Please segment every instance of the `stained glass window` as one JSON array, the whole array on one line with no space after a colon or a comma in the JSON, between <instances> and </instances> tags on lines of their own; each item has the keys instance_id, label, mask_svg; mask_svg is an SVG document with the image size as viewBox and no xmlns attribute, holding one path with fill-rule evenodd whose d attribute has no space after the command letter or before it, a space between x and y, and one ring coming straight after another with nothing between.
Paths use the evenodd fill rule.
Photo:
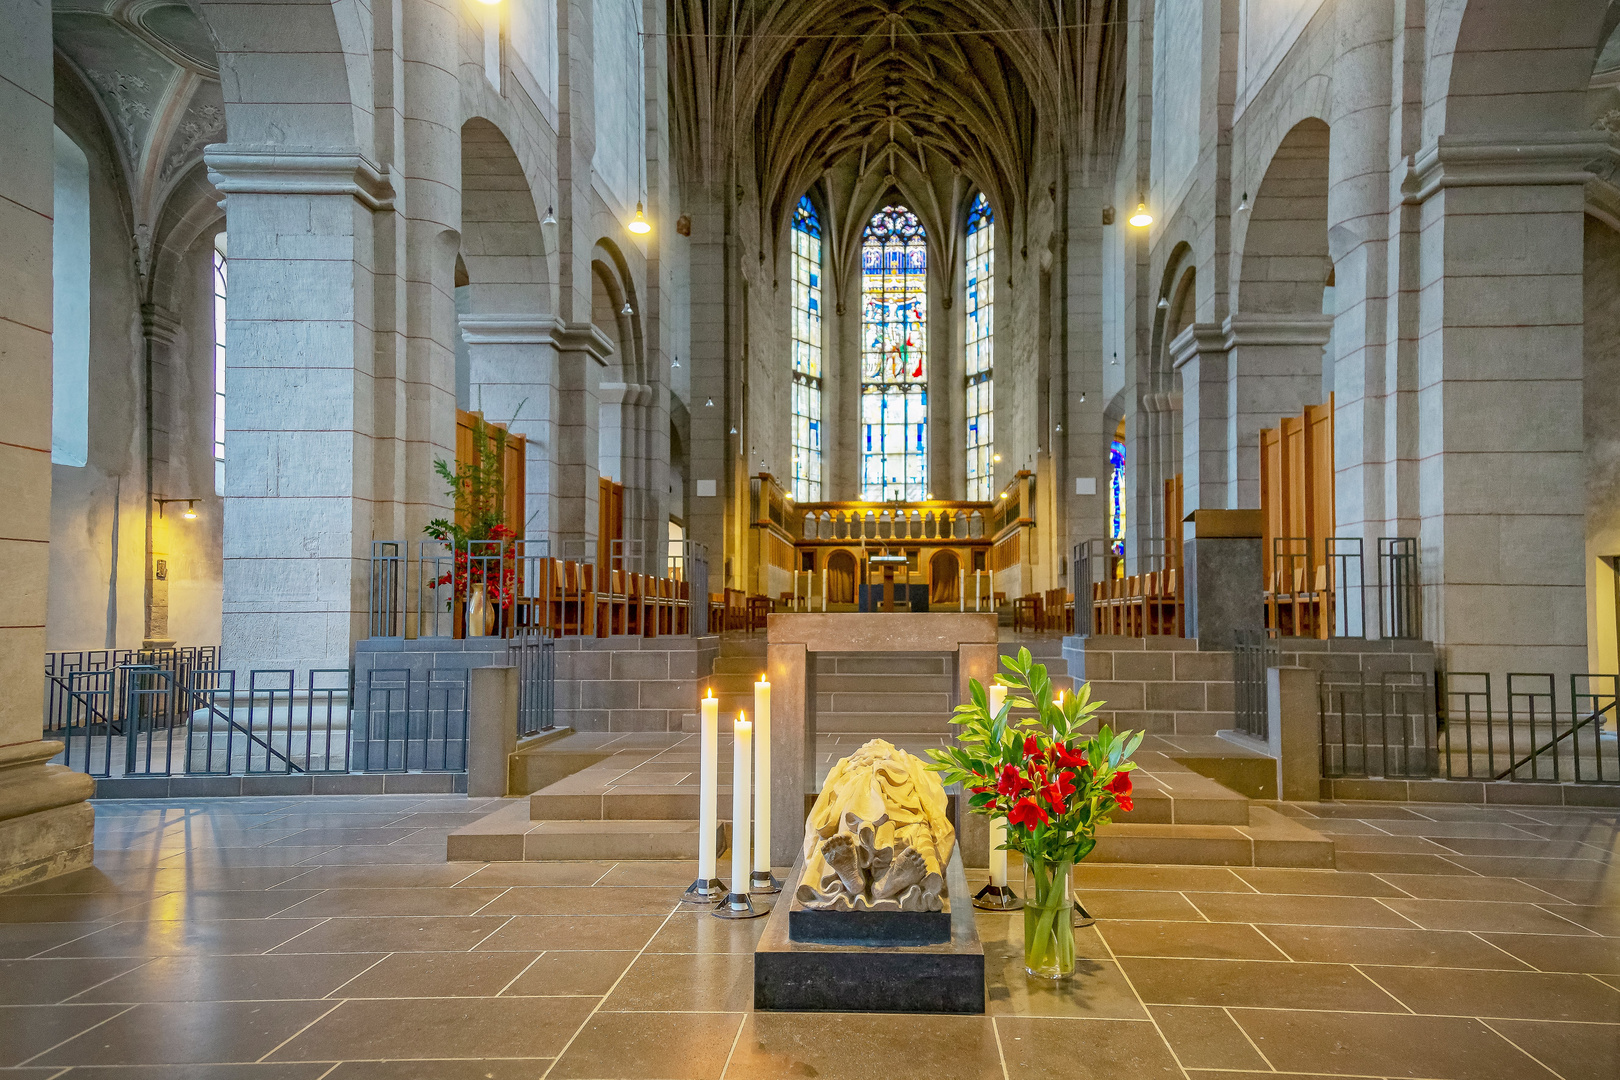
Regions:
<instances>
[{"instance_id":1,"label":"stained glass window","mask_svg":"<svg viewBox=\"0 0 1620 1080\"><path fill-rule=\"evenodd\" d=\"M791 395L793 468L792 493L797 501L819 501L822 496L821 416L822 412L822 244L819 220L808 198L802 196L794 215L791 232L792 248L792 381Z\"/></svg>"},{"instance_id":2,"label":"stained glass window","mask_svg":"<svg viewBox=\"0 0 1620 1080\"><path fill-rule=\"evenodd\" d=\"M966 386L965 390L967 429L966 497L970 500L987 500L991 498L993 475L992 465L994 416L993 361L993 222L993 213L984 194L979 193L969 211L966 252Z\"/></svg>"},{"instance_id":3,"label":"stained glass window","mask_svg":"<svg viewBox=\"0 0 1620 1080\"><path fill-rule=\"evenodd\" d=\"M927 492L926 237L917 217L904 206L890 205L875 214L862 235L862 379L861 390L862 460L862 499L923 501Z\"/></svg>"},{"instance_id":4,"label":"stained glass window","mask_svg":"<svg viewBox=\"0 0 1620 1080\"><path fill-rule=\"evenodd\" d=\"M1117 574L1123 574L1125 547L1126 513L1126 479L1125 475L1126 445L1122 437L1115 437L1110 446L1110 550L1116 558L1115 565Z\"/></svg>"},{"instance_id":5,"label":"stained glass window","mask_svg":"<svg viewBox=\"0 0 1620 1080\"><path fill-rule=\"evenodd\" d=\"M224 495L225 443L226 308L227 269L226 248L226 234L222 232L217 235L213 258L214 317L214 402L213 447L215 488L217 495Z\"/></svg>"}]
</instances>

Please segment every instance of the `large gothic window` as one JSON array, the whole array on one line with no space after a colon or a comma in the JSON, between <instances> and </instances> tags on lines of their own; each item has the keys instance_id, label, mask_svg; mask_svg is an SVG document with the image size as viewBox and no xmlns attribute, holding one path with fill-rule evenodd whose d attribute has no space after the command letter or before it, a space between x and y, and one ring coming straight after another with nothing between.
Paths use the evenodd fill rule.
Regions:
<instances>
[{"instance_id":1,"label":"large gothic window","mask_svg":"<svg viewBox=\"0 0 1620 1080\"><path fill-rule=\"evenodd\" d=\"M808 198L801 198L792 222L792 407L793 497L800 502L821 500L822 494L821 416L822 412L822 246L820 222Z\"/></svg>"},{"instance_id":2,"label":"large gothic window","mask_svg":"<svg viewBox=\"0 0 1620 1080\"><path fill-rule=\"evenodd\" d=\"M966 305L965 356L966 386L965 391L967 430L966 499L986 501L992 496L993 415L994 400L993 385L993 213L982 192L974 201L969 212L966 251Z\"/></svg>"},{"instance_id":3,"label":"large gothic window","mask_svg":"<svg viewBox=\"0 0 1620 1080\"><path fill-rule=\"evenodd\" d=\"M862 261L862 498L871 501L924 499L927 492L926 237L917 217L902 205L885 206L871 219L863 234Z\"/></svg>"}]
</instances>

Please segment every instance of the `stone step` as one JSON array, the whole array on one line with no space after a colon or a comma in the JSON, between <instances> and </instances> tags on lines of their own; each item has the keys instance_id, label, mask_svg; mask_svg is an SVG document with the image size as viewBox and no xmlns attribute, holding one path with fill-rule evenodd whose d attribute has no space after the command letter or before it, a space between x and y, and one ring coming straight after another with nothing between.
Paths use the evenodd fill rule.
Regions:
<instances>
[{"instance_id":1,"label":"stone step","mask_svg":"<svg viewBox=\"0 0 1620 1080\"><path fill-rule=\"evenodd\" d=\"M868 734L875 737L890 733L914 733L946 734L952 730L947 712L925 713L887 712L849 712L845 713L817 713L816 724L818 733L839 734Z\"/></svg>"},{"instance_id":2,"label":"stone step","mask_svg":"<svg viewBox=\"0 0 1620 1080\"><path fill-rule=\"evenodd\" d=\"M954 707L952 694L947 693L817 693L817 721L828 715L856 712L926 713L949 714Z\"/></svg>"},{"instance_id":3,"label":"stone step","mask_svg":"<svg viewBox=\"0 0 1620 1080\"><path fill-rule=\"evenodd\" d=\"M696 860L699 846L699 824L696 820L660 819L531 820L529 801L519 799L474 823L447 834L446 846L448 861L627 861ZM716 834L717 850L724 850L729 842L729 824L721 823Z\"/></svg>"},{"instance_id":4,"label":"stone step","mask_svg":"<svg viewBox=\"0 0 1620 1080\"><path fill-rule=\"evenodd\" d=\"M714 663L714 672L715 676L726 675L746 676L753 680L765 669L765 657L761 656L743 655L745 656L718 656Z\"/></svg>"},{"instance_id":5,"label":"stone step","mask_svg":"<svg viewBox=\"0 0 1620 1080\"><path fill-rule=\"evenodd\" d=\"M833 675L929 675L949 677L951 672L950 660L943 657L899 653L895 654L870 653L858 655L849 654L821 655L817 660L817 680Z\"/></svg>"},{"instance_id":6,"label":"stone step","mask_svg":"<svg viewBox=\"0 0 1620 1080\"><path fill-rule=\"evenodd\" d=\"M1250 804L1247 825L1179 824L1142 824L1119 821L1099 829L1097 845L1090 859L1099 862L1189 865L1297 867L1301 868L1332 868L1336 864L1332 840L1266 807Z\"/></svg>"},{"instance_id":7,"label":"stone step","mask_svg":"<svg viewBox=\"0 0 1620 1080\"><path fill-rule=\"evenodd\" d=\"M942 693L947 695L955 693L954 679L947 676L906 674L879 675L834 673L816 675L816 688L819 694L837 693L854 694Z\"/></svg>"}]
</instances>

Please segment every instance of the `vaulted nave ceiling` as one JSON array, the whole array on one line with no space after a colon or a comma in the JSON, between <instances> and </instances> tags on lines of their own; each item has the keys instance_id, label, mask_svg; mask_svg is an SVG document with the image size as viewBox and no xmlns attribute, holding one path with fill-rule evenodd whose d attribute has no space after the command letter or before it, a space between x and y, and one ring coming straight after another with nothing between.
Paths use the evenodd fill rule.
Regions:
<instances>
[{"instance_id":1,"label":"vaulted nave ceiling","mask_svg":"<svg viewBox=\"0 0 1620 1080\"><path fill-rule=\"evenodd\" d=\"M975 187L985 190L1006 225L1020 221L1035 184L1035 165L1041 153L1060 152L1075 166L1112 151L1124 84L1119 68L1124 0L673 0L670 24L672 78L687 160L694 176L714 182L735 174L759 192L761 227L769 235L785 224L798 197L823 178L836 242L895 188L910 198L926 225L938 227L958 188Z\"/></svg>"}]
</instances>

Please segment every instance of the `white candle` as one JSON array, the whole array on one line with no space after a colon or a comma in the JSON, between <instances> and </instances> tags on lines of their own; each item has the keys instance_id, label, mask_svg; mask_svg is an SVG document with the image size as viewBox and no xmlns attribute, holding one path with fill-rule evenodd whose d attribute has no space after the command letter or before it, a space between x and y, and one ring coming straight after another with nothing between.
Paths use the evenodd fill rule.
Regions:
<instances>
[{"instance_id":1,"label":"white candle","mask_svg":"<svg viewBox=\"0 0 1620 1080\"><path fill-rule=\"evenodd\" d=\"M990 819L989 830L989 884L998 887L1006 887L1008 883L1008 853L1002 846L1006 840L1006 822L1004 817L997 816Z\"/></svg>"},{"instance_id":2,"label":"white candle","mask_svg":"<svg viewBox=\"0 0 1620 1080\"><path fill-rule=\"evenodd\" d=\"M700 807L699 880L705 882L714 880L717 875L716 835L717 831L718 701L710 687L701 702L700 775Z\"/></svg>"},{"instance_id":3,"label":"white candle","mask_svg":"<svg viewBox=\"0 0 1620 1080\"><path fill-rule=\"evenodd\" d=\"M755 754L754 851L754 870L769 876L771 864L771 777L770 685L763 674L754 687L754 701L756 713L754 724L757 731Z\"/></svg>"},{"instance_id":4,"label":"white candle","mask_svg":"<svg viewBox=\"0 0 1620 1080\"><path fill-rule=\"evenodd\" d=\"M1008 854L1002 847L1006 839L1006 822L1004 817L997 816L990 819L989 854L990 885L1004 887L1008 884ZM993 683L988 689L988 699L989 711L992 717L999 715L1007 696L1007 686Z\"/></svg>"},{"instance_id":5,"label":"white candle","mask_svg":"<svg viewBox=\"0 0 1620 1080\"><path fill-rule=\"evenodd\" d=\"M959 609L965 612L965 568L959 571Z\"/></svg>"},{"instance_id":6,"label":"white candle","mask_svg":"<svg viewBox=\"0 0 1620 1080\"><path fill-rule=\"evenodd\" d=\"M746 896L749 892L750 860L750 818L751 802L750 779L752 763L752 726L740 711L734 727L735 739L732 830L732 878L729 892Z\"/></svg>"},{"instance_id":7,"label":"white candle","mask_svg":"<svg viewBox=\"0 0 1620 1080\"><path fill-rule=\"evenodd\" d=\"M822 610L825 614L827 607L827 572L825 566L822 571Z\"/></svg>"}]
</instances>

